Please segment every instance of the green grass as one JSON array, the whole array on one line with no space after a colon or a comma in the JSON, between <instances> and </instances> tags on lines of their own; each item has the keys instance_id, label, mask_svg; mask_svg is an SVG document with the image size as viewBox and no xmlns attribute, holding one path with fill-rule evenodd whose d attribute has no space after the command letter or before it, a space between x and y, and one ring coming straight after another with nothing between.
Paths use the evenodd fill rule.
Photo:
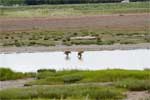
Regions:
<instances>
[{"instance_id":1,"label":"green grass","mask_svg":"<svg viewBox=\"0 0 150 100\"><path fill-rule=\"evenodd\" d=\"M126 97L125 92L130 91L143 91L148 90L149 93L150 91L150 80L150 70L128 70L116 69L98 70L94 71L84 70L70 70L56 71L53 69L40 69L39 71L38 69L36 76L36 80L26 84L24 85L29 87L18 88L14 88L6 89L0 91L0 96L1 100L5 100L9 99L10 100L19 99L40 100L54 99L59 100L65 99L66 100L72 100L76 99L81 100L117 100L121 100ZM102 82L108 82L112 84L110 84L104 85L98 84ZM33 85L35 86L30 86Z\"/></svg>"},{"instance_id":2,"label":"green grass","mask_svg":"<svg viewBox=\"0 0 150 100\"><path fill-rule=\"evenodd\" d=\"M41 72L37 73L37 80L33 81L29 83L26 84L31 85L48 85L61 84L78 83L84 83L101 82L112 82L121 81L125 79L131 78L141 80L150 80L150 71L146 71L130 70L113 69L111 70L101 70L93 71L89 71L83 70L85 71L78 70L62 71L54 72L44 71L46 72Z\"/></svg>"},{"instance_id":3,"label":"green grass","mask_svg":"<svg viewBox=\"0 0 150 100\"><path fill-rule=\"evenodd\" d=\"M150 85L149 82L150 84L150 79L148 80L141 80L129 78L130 79L125 79L121 81L115 83L117 87L121 88L125 88L131 91L142 91L149 90L150 89Z\"/></svg>"},{"instance_id":4,"label":"green grass","mask_svg":"<svg viewBox=\"0 0 150 100\"><path fill-rule=\"evenodd\" d=\"M133 2L131 3L116 3L98 4L76 4L58 5L47 5L29 6L11 7L1 7L1 11L0 16L3 17L41 17L52 16L56 16L60 17L64 16L89 15L106 14L111 14L120 13L118 14L127 13L142 13L149 12L149 3L147 2Z\"/></svg>"},{"instance_id":5,"label":"green grass","mask_svg":"<svg viewBox=\"0 0 150 100\"><path fill-rule=\"evenodd\" d=\"M46 99L59 99L72 100L76 99L81 100L85 99L94 100L112 100L121 99L125 97L123 94L124 90L122 89L117 88L108 86L109 87L102 87L98 85L84 85L80 86L37 86L33 87L19 88L9 89L0 91L0 94L1 100L5 100L7 99L11 100L18 99L39 99L37 98Z\"/></svg>"},{"instance_id":6,"label":"green grass","mask_svg":"<svg viewBox=\"0 0 150 100\"><path fill-rule=\"evenodd\" d=\"M108 30L92 31L80 30L78 31L71 31L73 32L65 31L55 31L29 32L18 32L0 33L0 45L1 47L10 46L22 47L23 46L48 46L65 45L69 45L67 46L76 45L90 45L94 44L99 45L105 45L120 44L131 44L146 43L150 43L150 35L148 31L116 31ZM83 36L93 36L97 38L97 39L88 40L86 39L79 40L77 39L70 39L73 37L78 37L78 36L82 37Z\"/></svg>"},{"instance_id":7,"label":"green grass","mask_svg":"<svg viewBox=\"0 0 150 100\"><path fill-rule=\"evenodd\" d=\"M11 80L21 79L24 78L34 77L36 75L33 73L27 73L15 72L10 69L6 68L0 68L0 81Z\"/></svg>"}]
</instances>

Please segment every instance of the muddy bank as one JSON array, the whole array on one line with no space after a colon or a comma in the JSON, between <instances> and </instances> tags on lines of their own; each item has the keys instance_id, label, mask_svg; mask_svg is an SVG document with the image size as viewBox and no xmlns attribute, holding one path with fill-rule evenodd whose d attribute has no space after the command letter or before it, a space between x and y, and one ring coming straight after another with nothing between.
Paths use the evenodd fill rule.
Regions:
<instances>
[{"instance_id":1,"label":"muddy bank","mask_svg":"<svg viewBox=\"0 0 150 100\"><path fill-rule=\"evenodd\" d=\"M80 46L82 45L78 46L58 46L44 47L40 46L42 47L0 47L0 53L25 53L40 52L45 52L60 51L68 51L66 50L75 51L82 51L80 50L87 51L95 51L110 50L125 50L140 49L150 49L150 43L143 43L139 44L134 44L122 45L118 44L112 45L100 45L102 46L94 45L88 45L84 46L86 45L82 46L84 45Z\"/></svg>"},{"instance_id":2,"label":"muddy bank","mask_svg":"<svg viewBox=\"0 0 150 100\"><path fill-rule=\"evenodd\" d=\"M27 83L34 80L33 78L29 78L27 79L22 79L14 80L4 81L0 81L0 90L10 88L16 88L23 87L25 83Z\"/></svg>"},{"instance_id":3,"label":"muddy bank","mask_svg":"<svg viewBox=\"0 0 150 100\"><path fill-rule=\"evenodd\" d=\"M106 31L109 27L109 29L120 30L131 30L133 31L134 29L139 30L143 30L148 29L149 23L149 19L148 21L149 15L150 14L145 13L143 14L129 14L117 15L119 14L113 15L115 14L109 15L104 15L86 16L74 17L58 18L54 17L36 18L1 18L0 21L0 31L3 32L9 32L22 31L20 32L30 31L37 30L35 31L44 30L68 30L93 29L106 29Z\"/></svg>"},{"instance_id":4,"label":"muddy bank","mask_svg":"<svg viewBox=\"0 0 150 100\"><path fill-rule=\"evenodd\" d=\"M150 100L150 94L146 91L132 91L134 92L128 91L130 92L127 92L126 96L127 94L127 98L124 100Z\"/></svg>"}]
</instances>

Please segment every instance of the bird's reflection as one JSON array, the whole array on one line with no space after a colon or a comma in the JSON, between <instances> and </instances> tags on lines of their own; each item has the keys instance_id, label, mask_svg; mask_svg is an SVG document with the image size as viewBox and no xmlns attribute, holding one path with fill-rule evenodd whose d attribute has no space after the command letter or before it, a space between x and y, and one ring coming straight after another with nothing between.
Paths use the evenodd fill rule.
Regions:
<instances>
[{"instance_id":1,"label":"bird's reflection","mask_svg":"<svg viewBox=\"0 0 150 100\"><path fill-rule=\"evenodd\" d=\"M83 57L81 55L79 58L78 56L78 60L83 61Z\"/></svg>"},{"instance_id":2,"label":"bird's reflection","mask_svg":"<svg viewBox=\"0 0 150 100\"><path fill-rule=\"evenodd\" d=\"M68 56L65 57L66 60L70 60L70 57Z\"/></svg>"}]
</instances>

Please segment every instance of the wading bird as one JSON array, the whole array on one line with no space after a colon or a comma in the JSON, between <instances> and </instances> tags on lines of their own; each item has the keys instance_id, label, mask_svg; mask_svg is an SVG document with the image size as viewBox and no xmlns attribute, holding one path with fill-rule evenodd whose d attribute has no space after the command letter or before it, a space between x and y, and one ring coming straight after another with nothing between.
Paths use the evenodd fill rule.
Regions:
<instances>
[{"instance_id":1,"label":"wading bird","mask_svg":"<svg viewBox=\"0 0 150 100\"><path fill-rule=\"evenodd\" d=\"M67 61L69 58L69 54L72 52L70 51L65 51L64 53L66 56Z\"/></svg>"},{"instance_id":2,"label":"wading bird","mask_svg":"<svg viewBox=\"0 0 150 100\"><path fill-rule=\"evenodd\" d=\"M81 61L82 57L82 53L84 53L84 51L78 51L78 59L80 59Z\"/></svg>"}]
</instances>

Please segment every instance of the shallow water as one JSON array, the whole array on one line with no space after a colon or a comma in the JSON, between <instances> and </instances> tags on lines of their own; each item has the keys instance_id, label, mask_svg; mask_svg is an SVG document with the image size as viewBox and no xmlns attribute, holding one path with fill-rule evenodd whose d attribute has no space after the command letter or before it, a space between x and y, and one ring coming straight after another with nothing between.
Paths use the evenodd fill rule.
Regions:
<instances>
[{"instance_id":1,"label":"shallow water","mask_svg":"<svg viewBox=\"0 0 150 100\"><path fill-rule=\"evenodd\" d=\"M136 69L141 70L145 68L150 68L150 49L139 49L137 50L124 50L104 51L87 51L83 53L82 58L83 59L78 59L77 54L77 52L73 52L69 55L69 59L66 59L66 55L62 52L54 52L28 53L20 53L4 54L0 54L0 66L10 68L16 71L27 72L34 72L38 70L39 69L45 68L49 69L48 68L60 70L67 69L88 69L92 70L103 69L112 68L131 69Z\"/></svg>"}]
</instances>

